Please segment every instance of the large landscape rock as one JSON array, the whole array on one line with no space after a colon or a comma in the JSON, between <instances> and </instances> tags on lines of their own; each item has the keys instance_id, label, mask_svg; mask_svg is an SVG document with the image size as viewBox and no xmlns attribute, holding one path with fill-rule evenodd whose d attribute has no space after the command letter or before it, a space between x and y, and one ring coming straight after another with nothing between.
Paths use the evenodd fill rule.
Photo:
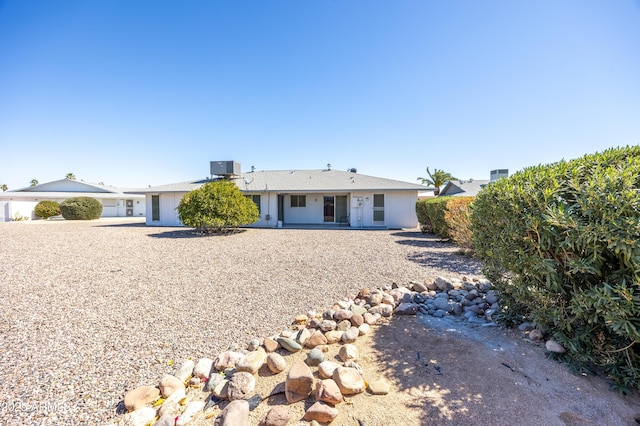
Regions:
<instances>
[{"instance_id":1,"label":"large landscape rock","mask_svg":"<svg viewBox=\"0 0 640 426\"><path fill-rule=\"evenodd\" d=\"M262 348L258 348L258 349L245 355L242 359L240 359L236 365L237 371L242 372L248 372L255 375L264 364L267 357L266 352Z\"/></svg>"},{"instance_id":2,"label":"large landscape rock","mask_svg":"<svg viewBox=\"0 0 640 426\"><path fill-rule=\"evenodd\" d=\"M325 379L318 382L316 387L315 396L316 400L328 403L332 405L336 405L343 401L343 396L341 392L339 387L333 379Z\"/></svg>"},{"instance_id":3,"label":"large landscape rock","mask_svg":"<svg viewBox=\"0 0 640 426\"><path fill-rule=\"evenodd\" d=\"M214 365L215 369L219 371L223 371L229 368L234 368L239 360L245 355L241 353L233 351L224 351L217 356L214 360Z\"/></svg>"},{"instance_id":4,"label":"large landscape rock","mask_svg":"<svg viewBox=\"0 0 640 426\"><path fill-rule=\"evenodd\" d=\"M201 358L198 362L193 369L193 376L201 378L208 378L210 375L213 368L213 360L209 358ZM182 380L183 382L186 380Z\"/></svg>"},{"instance_id":5,"label":"large landscape rock","mask_svg":"<svg viewBox=\"0 0 640 426\"><path fill-rule=\"evenodd\" d=\"M125 408L130 411L138 410L142 408L156 399L160 395L160 391L157 387L149 386L141 386L130 391L125 394L124 401Z\"/></svg>"},{"instance_id":6,"label":"large landscape rock","mask_svg":"<svg viewBox=\"0 0 640 426\"><path fill-rule=\"evenodd\" d=\"M278 353L274 352L275 353L270 353L267 357L267 365L269 369L272 373L277 374L285 370L287 365L285 358Z\"/></svg>"},{"instance_id":7,"label":"large landscape rock","mask_svg":"<svg viewBox=\"0 0 640 426\"><path fill-rule=\"evenodd\" d=\"M179 379L182 383L186 382L188 378L192 376L195 365L193 360L186 360L181 366L177 373L176 372L175 377Z\"/></svg>"},{"instance_id":8,"label":"large landscape rock","mask_svg":"<svg viewBox=\"0 0 640 426\"><path fill-rule=\"evenodd\" d=\"M180 390L184 391L185 387L184 383L174 376L166 374L162 377L159 384L160 391L163 397L166 398L170 397L176 391Z\"/></svg>"},{"instance_id":9,"label":"large landscape rock","mask_svg":"<svg viewBox=\"0 0 640 426\"><path fill-rule=\"evenodd\" d=\"M214 426L249 426L249 403L245 400L234 400L229 403L216 418L214 422Z\"/></svg>"},{"instance_id":10,"label":"large landscape rock","mask_svg":"<svg viewBox=\"0 0 640 426\"><path fill-rule=\"evenodd\" d=\"M236 372L231 378L229 382L228 395L229 400L234 401L234 400L243 399L249 398L254 391L256 386L256 380L252 373L244 372Z\"/></svg>"},{"instance_id":11,"label":"large landscape rock","mask_svg":"<svg viewBox=\"0 0 640 426\"><path fill-rule=\"evenodd\" d=\"M327 344L327 339L324 334L319 330L315 330L305 342L305 346L308 348L315 348L316 346L323 345Z\"/></svg>"},{"instance_id":12,"label":"large landscape rock","mask_svg":"<svg viewBox=\"0 0 640 426\"><path fill-rule=\"evenodd\" d=\"M334 372L332 378L338 386L343 395L351 395L364 392L365 388L365 383L361 374L355 368L339 367Z\"/></svg>"},{"instance_id":13,"label":"large landscape rock","mask_svg":"<svg viewBox=\"0 0 640 426\"><path fill-rule=\"evenodd\" d=\"M269 410L266 416L258 426L286 426L292 418L292 415L286 406L275 406Z\"/></svg>"},{"instance_id":14,"label":"large landscape rock","mask_svg":"<svg viewBox=\"0 0 640 426\"><path fill-rule=\"evenodd\" d=\"M315 421L323 423L329 423L333 421L339 414L338 410L334 407L325 403L319 401L315 403L305 412L304 419L308 421Z\"/></svg>"},{"instance_id":15,"label":"large landscape rock","mask_svg":"<svg viewBox=\"0 0 640 426\"><path fill-rule=\"evenodd\" d=\"M326 360L328 361L324 361L318 365L318 372L320 376L324 379L328 379L332 377L335 370L341 365L335 362L331 361Z\"/></svg>"},{"instance_id":16,"label":"large landscape rock","mask_svg":"<svg viewBox=\"0 0 640 426\"><path fill-rule=\"evenodd\" d=\"M156 416L156 410L151 407L145 407L127 414L123 418L123 426L146 426L154 420Z\"/></svg>"},{"instance_id":17,"label":"large landscape rock","mask_svg":"<svg viewBox=\"0 0 640 426\"><path fill-rule=\"evenodd\" d=\"M305 399L312 393L314 380L313 375L309 367L302 360L296 360L289 371L285 383L285 397L289 403L294 403Z\"/></svg>"},{"instance_id":18,"label":"large landscape rock","mask_svg":"<svg viewBox=\"0 0 640 426\"><path fill-rule=\"evenodd\" d=\"M359 356L357 346L350 344L344 344L340 349L338 353L338 357L344 362L352 360L357 360Z\"/></svg>"}]
</instances>

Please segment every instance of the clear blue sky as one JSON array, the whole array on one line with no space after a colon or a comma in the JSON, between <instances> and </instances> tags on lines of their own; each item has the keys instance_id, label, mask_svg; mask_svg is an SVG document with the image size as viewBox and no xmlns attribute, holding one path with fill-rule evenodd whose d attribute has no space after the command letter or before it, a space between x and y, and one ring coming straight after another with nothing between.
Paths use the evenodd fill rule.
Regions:
<instances>
[{"instance_id":1,"label":"clear blue sky","mask_svg":"<svg viewBox=\"0 0 640 426\"><path fill-rule=\"evenodd\" d=\"M355 166L360 173L414 182L426 174L425 167L444 169L459 178L487 179L491 169L506 168L513 172L532 165L574 158L611 147L640 144L640 1L628 0L500 0L382 0L143 1L139 0L0 0L0 181L13 189L28 186L32 178L44 182L59 179L71 172L82 180L136 188L207 177L210 160L236 160L246 172L253 165L260 169L320 169L330 163L341 171Z\"/></svg>"}]
</instances>

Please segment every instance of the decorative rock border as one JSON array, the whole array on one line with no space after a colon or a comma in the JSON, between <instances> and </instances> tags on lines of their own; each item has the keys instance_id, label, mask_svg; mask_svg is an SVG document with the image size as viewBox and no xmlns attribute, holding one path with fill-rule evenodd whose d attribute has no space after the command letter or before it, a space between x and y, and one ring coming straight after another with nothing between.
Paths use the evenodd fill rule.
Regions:
<instances>
[{"instance_id":1,"label":"decorative rock border","mask_svg":"<svg viewBox=\"0 0 640 426\"><path fill-rule=\"evenodd\" d=\"M123 425L148 426L186 425L215 416L215 426L240 426L249 424L249 413L265 399L283 392L289 405L313 397L315 402L306 409L303 420L324 423L331 423L340 414L337 406L345 396L355 396L366 391L374 395L384 395L390 391L390 383L383 377L366 383L363 369L357 364L359 356L357 348L352 343L365 334L385 316L425 314L440 317L453 315L472 324L495 326L491 316L499 309L499 300L489 281L485 279L447 279L439 276L432 282L412 282L407 286L394 285L372 290L364 288L358 294L337 302L329 309L320 314L314 311L296 316L290 328L276 335L250 341L244 349L234 345L214 358L202 358L196 363L186 360L174 374L163 376L157 386L142 386L127 392L121 404L122 411L129 411L117 421ZM255 394L257 372L265 365L274 376L289 368L284 382L266 397ZM259 425L266 426L280 426L288 424L292 416L286 405L277 405L270 409ZM343 364L324 359L329 345L340 345L337 356ZM305 361L298 359L289 367L286 358L276 351L287 353L305 352ZM226 400L230 402L216 415L212 408ZM560 351L565 348L555 346L553 341L549 350ZM315 380L312 368L317 372L322 380ZM530 327L531 339L536 330Z\"/></svg>"}]
</instances>

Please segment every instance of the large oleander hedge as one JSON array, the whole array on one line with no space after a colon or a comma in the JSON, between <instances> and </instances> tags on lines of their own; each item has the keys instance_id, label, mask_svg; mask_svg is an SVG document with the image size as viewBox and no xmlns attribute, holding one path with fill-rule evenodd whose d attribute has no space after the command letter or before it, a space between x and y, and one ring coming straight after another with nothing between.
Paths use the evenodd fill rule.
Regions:
<instances>
[{"instance_id":1,"label":"large oleander hedge","mask_svg":"<svg viewBox=\"0 0 640 426\"><path fill-rule=\"evenodd\" d=\"M470 224L470 207L475 197L459 197L445 196L419 200L416 204L416 211L422 232L436 234L443 238L451 239L462 248L468 251L472 251L472 246Z\"/></svg>"},{"instance_id":2,"label":"large oleander hedge","mask_svg":"<svg viewBox=\"0 0 640 426\"><path fill-rule=\"evenodd\" d=\"M471 221L476 254L483 261L485 274L502 294L503 320L525 319L533 321L567 349L562 358L578 370L599 369L607 375L618 390L627 391L640 386L640 146L611 149L574 160L528 168L490 185L480 192L473 203Z\"/></svg>"}]
</instances>

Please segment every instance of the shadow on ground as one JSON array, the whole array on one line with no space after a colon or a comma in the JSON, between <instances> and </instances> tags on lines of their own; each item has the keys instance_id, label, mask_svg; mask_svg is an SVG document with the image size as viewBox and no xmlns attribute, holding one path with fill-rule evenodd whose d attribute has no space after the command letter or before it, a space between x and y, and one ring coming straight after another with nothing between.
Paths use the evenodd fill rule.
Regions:
<instances>
[{"instance_id":1,"label":"shadow on ground","mask_svg":"<svg viewBox=\"0 0 640 426\"><path fill-rule=\"evenodd\" d=\"M564 366L546 358L544 347L514 335L512 331L471 325L452 320L417 316L394 316L387 324L377 329L372 339L372 349L384 376L391 380L397 392L394 396L399 412L403 406L418 413L420 424L455 425L503 425L526 424L583 425L615 425L634 424L633 415L638 412L638 397L626 398L608 390L607 384L600 378L588 378L570 375Z\"/></svg>"},{"instance_id":2,"label":"shadow on ground","mask_svg":"<svg viewBox=\"0 0 640 426\"><path fill-rule=\"evenodd\" d=\"M420 232L403 231L391 234L398 239L397 244L413 247L415 249L410 251L407 257L408 259L425 267L442 269L461 274L476 275L481 274L481 262L474 258L458 253L459 249L456 245L448 240L444 240L439 237L432 234L424 234Z\"/></svg>"},{"instance_id":3,"label":"shadow on ground","mask_svg":"<svg viewBox=\"0 0 640 426\"><path fill-rule=\"evenodd\" d=\"M125 223L101 224L96 225L96 227L115 228L143 228L147 227L146 223L144 222L127 222Z\"/></svg>"},{"instance_id":4,"label":"shadow on ground","mask_svg":"<svg viewBox=\"0 0 640 426\"><path fill-rule=\"evenodd\" d=\"M212 233L201 232L188 228L186 229L173 230L157 233L149 234L150 237L157 238L179 239L200 238L205 238L228 237L240 234L246 232L244 229L236 230L232 232Z\"/></svg>"}]
</instances>

